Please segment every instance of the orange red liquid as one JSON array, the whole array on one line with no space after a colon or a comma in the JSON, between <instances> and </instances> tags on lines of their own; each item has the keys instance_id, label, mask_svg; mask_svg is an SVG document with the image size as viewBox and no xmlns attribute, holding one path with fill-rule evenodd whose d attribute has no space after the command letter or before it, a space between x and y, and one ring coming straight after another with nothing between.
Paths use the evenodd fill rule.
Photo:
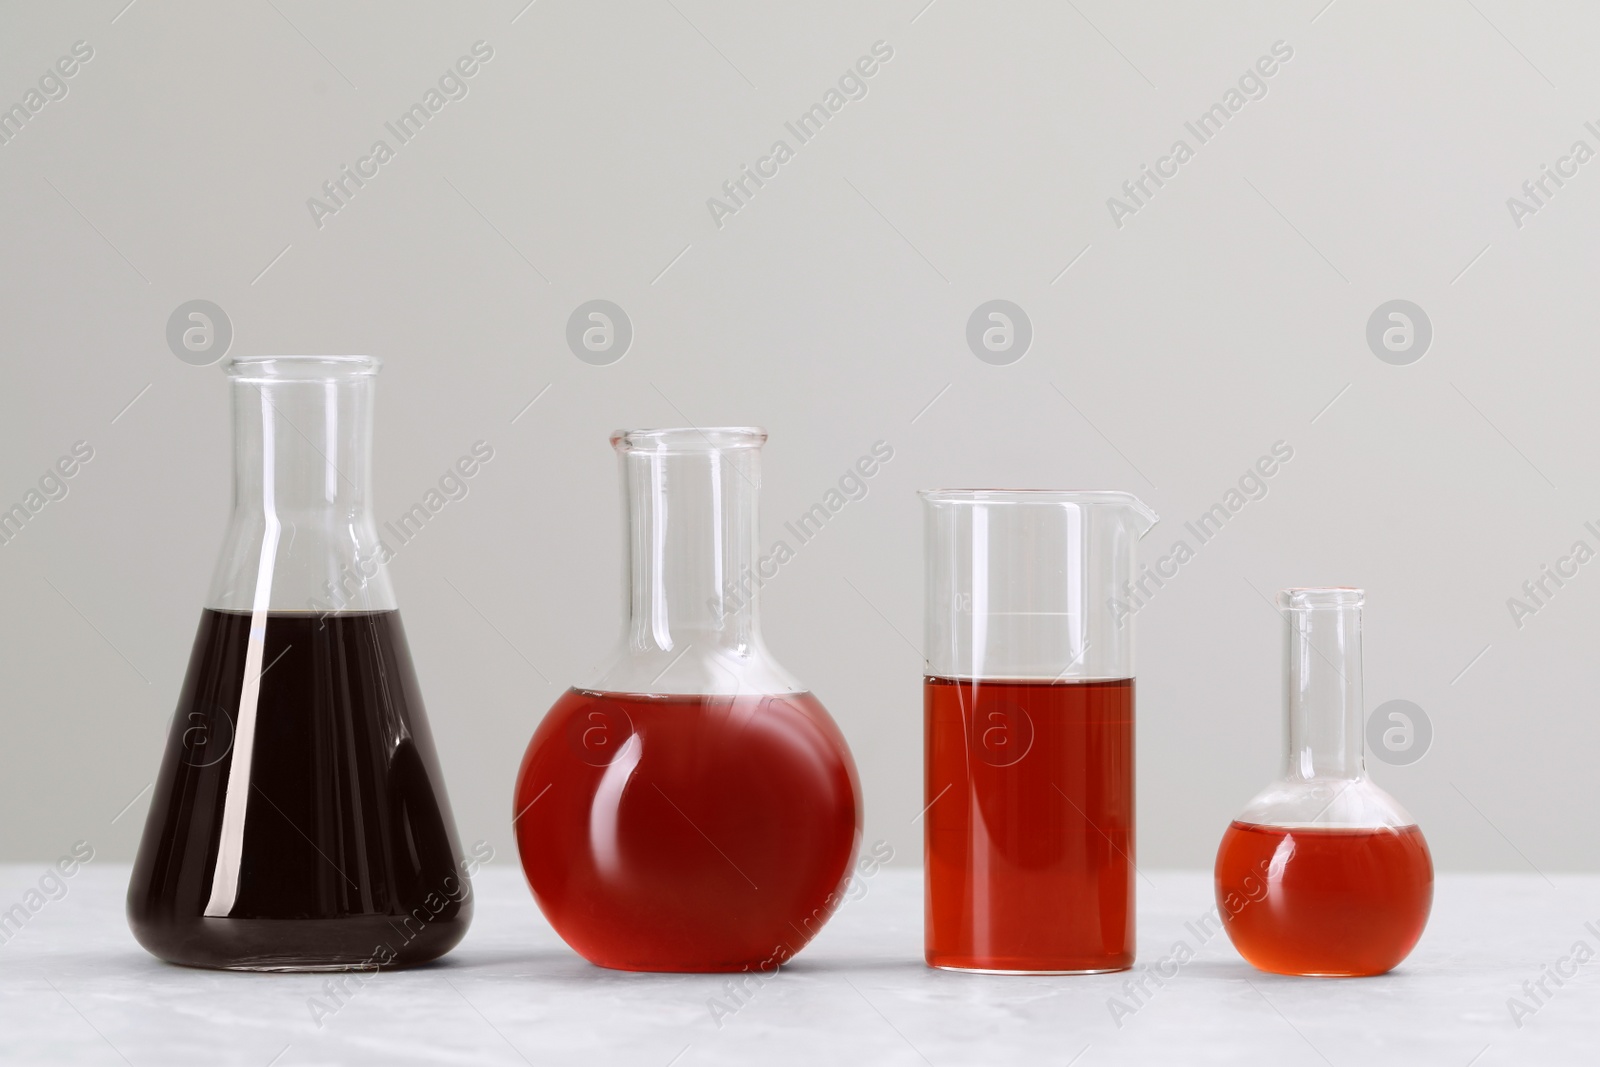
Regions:
<instances>
[{"instance_id":1,"label":"orange red liquid","mask_svg":"<svg viewBox=\"0 0 1600 1067\"><path fill-rule=\"evenodd\" d=\"M515 789L515 830L524 870L537 901L554 928L574 950L598 965L630 970L675 971L771 970L804 947L840 903L860 836L861 802L856 770L843 738L823 706L810 693L729 697L614 694L572 689L555 702L530 742Z\"/></svg>"},{"instance_id":2,"label":"orange red liquid","mask_svg":"<svg viewBox=\"0 0 1600 1067\"><path fill-rule=\"evenodd\" d=\"M1420 938L1432 905L1433 870L1429 851L1418 827L1361 829L1285 828L1234 821L1221 842L1215 870L1216 893L1223 924L1237 950L1252 965L1267 972L1295 975L1359 976L1386 973L1407 956Z\"/></svg>"},{"instance_id":3,"label":"orange red liquid","mask_svg":"<svg viewBox=\"0 0 1600 1067\"><path fill-rule=\"evenodd\" d=\"M1134 961L1134 680L1056 682L965 680L930 677L925 680L925 921L926 959L930 966L996 971L1083 972L1127 969Z\"/></svg>"}]
</instances>

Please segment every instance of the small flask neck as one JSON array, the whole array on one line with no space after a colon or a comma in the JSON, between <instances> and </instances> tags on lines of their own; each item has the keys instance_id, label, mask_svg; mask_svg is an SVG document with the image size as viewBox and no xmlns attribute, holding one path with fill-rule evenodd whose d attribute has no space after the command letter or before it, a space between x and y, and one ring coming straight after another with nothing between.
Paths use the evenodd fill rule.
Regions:
<instances>
[{"instance_id":1,"label":"small flask neck","mask_svg":"<svg viewBox=\"0 0 1600 1067\"><path fill-rule=\"evenodd\" d=\"M1360 604L1332 606L1290 607L1284 612L1287 623L1286 638L1287 778L1294 780L1341 778L1354 779L1364 777L1361 624Z\"/></svg>"}]
</instances>

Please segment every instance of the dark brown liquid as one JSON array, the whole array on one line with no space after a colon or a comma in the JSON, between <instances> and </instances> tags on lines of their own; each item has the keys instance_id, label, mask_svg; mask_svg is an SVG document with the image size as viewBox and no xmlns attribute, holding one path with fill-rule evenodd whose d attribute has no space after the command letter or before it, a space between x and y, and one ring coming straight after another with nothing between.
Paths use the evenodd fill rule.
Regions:
<instances>
[{"instance_id":1,"label":"dark brown liquid","mask_svg":"<svg viewBox=\"0 0 1600 1067\"><path fill-rule=\"evenodd\" d=\"M204 967L299 970L411 965L438 957L460 941L472 916L470 888L398 611L266 614L263 655L251 676L260 687L251 737L238 730L252 618L249 613L206 609L203 614L128 890L128 916L135 937L152 954L175 963ZM233 798L242 811L237 879L216 879L230 776L248 760L248 789Z\"/></svg>"}]
</instances>

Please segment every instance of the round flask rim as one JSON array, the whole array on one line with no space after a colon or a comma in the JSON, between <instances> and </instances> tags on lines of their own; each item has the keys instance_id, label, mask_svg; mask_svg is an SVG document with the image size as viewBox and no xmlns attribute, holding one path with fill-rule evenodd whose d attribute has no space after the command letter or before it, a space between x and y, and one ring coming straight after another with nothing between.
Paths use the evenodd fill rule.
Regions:
<instances>
[{"instance_id":1,"label":"round flask rim","mask_svg":"<svg viewBox=\"0 0 1600 1067\"><path fill-rule=\"evenodd\" d=\"M225 372L232 380L255 382L305 381L320 382L373 376L381 369L382 361L374 356L357 354L339 355L322 355L308 354L280 355L235 356L224 365Z\"/></svg>"}]
</instances>

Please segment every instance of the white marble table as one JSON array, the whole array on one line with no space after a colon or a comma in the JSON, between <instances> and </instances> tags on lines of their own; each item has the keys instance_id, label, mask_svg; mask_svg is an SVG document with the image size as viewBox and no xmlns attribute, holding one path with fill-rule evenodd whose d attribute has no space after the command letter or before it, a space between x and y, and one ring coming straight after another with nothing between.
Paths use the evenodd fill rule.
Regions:
<instances>
[{"instance_id":1,"label":"white marble table","mask_svg":"<svg viewBox=\"0 0 1600 1067\"><path fill-rule=\"evenodd\" d=\"M1221 934L1203 944L1186 926L1209 907L1209 876L1201 872L1152 872L1140 888L1140 967L1154 963L1184 939L1198 954L1117 1024L1108 1004L1130 977L1008 978L934 972L921 965L920 875L914 870L884 869L782 975L737 1006L723 989L726 977L625 974L592 967L567 950L542 919L515 868L501 860L479 873L475 925L462 945L437 966L375 977L317 1026L311 1009L328 976L218 973L167 966L146 955L130 937L121 913L128 868L95 862L71 879L66 897L46 904L0 950L0 1062L34 1064L237 1064L257 1067L320 1064L629 1064L684 1067L712 1064L1116 1064L1499 1065L1600 1064L1600 959L1579 968L1538 1005L1522 990L1581 942L1600 952L1600 876L1458 875L1441 877L1431 923L1416 952L1394 974L1361 980L1288 979L1260 974L1243 963ZM20 901L44 871L43 865L0 866L0 911ZM1516 1025L1506 1003L1515 995L1537 1010ZM717 1023L712 997L736 1009Z\"/></svg>"}]
</instances>

